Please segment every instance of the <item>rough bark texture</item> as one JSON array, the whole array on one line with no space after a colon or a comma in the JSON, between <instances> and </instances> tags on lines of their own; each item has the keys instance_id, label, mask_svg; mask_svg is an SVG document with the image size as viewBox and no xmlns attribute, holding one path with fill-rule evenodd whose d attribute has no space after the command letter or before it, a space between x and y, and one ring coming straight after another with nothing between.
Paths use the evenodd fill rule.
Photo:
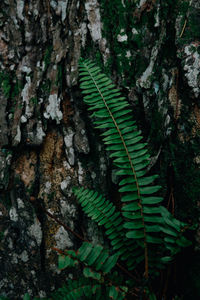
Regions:
<instances>
[{"instance_id":1,"label":"rough bark texture","mask_svg":"<svg viewBox=\"0 0 200 300\"><path fill-rule=\"evenodd\" d=\"M161 182L166 204L179 218L198 223L198 209L200 201L200 144L199 140L200 120L200 106L199 102L200 86L200 2L196 0L168 0L164 1L148 0L135 1L131 0L29 0L1 0L0 7L0 191L0 294L15 299L21 299L27 291L33 296L46 296L73 274L60 273L57 268L57 255L51 247L63 249L76 247L79 242L61 226L45 214L42 207L52 213L60 220L83 235L87 234L91 240L101 238L94 225L81 215L72 193L72 187L77 184L100 189L115 198L114 186L115 178L101 143L91 125L81 98L78 82L78 61L81 55L95 60L123 91L128 96L134 115L148 140L152 156L151 167L161 174ZM187 300L192 290L195 297L200 296L199 277L199 266L200 230L197 230L195 259L183 271L191 274L192 278L184 293ZM181 277L180 281L188 282L188 277ZM112 172L113 184L109 179Z\"/></svg>"}]
</instances>

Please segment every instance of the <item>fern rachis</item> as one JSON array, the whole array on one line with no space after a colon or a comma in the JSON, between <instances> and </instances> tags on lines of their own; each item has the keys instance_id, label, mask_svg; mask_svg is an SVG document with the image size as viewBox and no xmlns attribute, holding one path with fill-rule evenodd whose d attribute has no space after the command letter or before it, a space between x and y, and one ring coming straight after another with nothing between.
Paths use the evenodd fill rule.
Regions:
<instances>
[{"instance_id":1,"label":"fern rachis","mask_svg":"<svg viewBox=\"0 0 200 300\"><path fill-rule=\"evenodd\" d=\"M108 279L112 277L111 269L117 266L132 278L121 288L121 282L108 288L107 293L108 299L125 299L126 295L132 295L132 288L136 282L132 272L135 269L144 262L144 275L146 279L157 270L162 268L182 247L188 245L188 241L182 236L182 231L185 224L177 220L161 205L162 197L154 195L162 188L154 183L158 175L147 175L147 169L149 162L149 156L146 144L142 142L143 138L132 117L132 110L129 109L129 105L125 98L121 96L120 92L104 74L101 74L100 69L88 60L82 61L80 63L81 86L85 102L88 106L96 128L104 131L101 134L104 143L111 159L117 169L116 174L119 179L119 191L121 194L122 209L118 211L114 204L105 199L103 196L92 190L82 188L75 188L74 193L82 207L83 211L95 222L100 226L105 226L105 232L111 243L111 248L114 254L109 257L109 253L100 246L93 246L89 243L84 243L77 252L66 252L66 265L74 266L74 261L80 261L86 265L83 272L85 277L89 276L98 281L100 268L106 275ZM117 260L123 260L127 268L122 267ZM144 290L150 294L146 285ZM105 274L101 274L102 281ZM92 272L89 267L93 268Z\"/></svg>"},{"instance_id":2,"label":"fern rachis","mask_svg":"<svg viewBox=\"0 0 200 300\"><path fill-rule=\"evenodd\" d=\"M121 131L127 128L124 128L121 130L119 125L117 123L115 110L116 111L119 111L119 109L128 107L128 106L127 102L120 106L118 104L117 109L117 110L114 109L114 113L110 108L107 103L107 100L112 99L112 98L107 99L102 93L104 90L107 91L107 88L113 88L113 85L109 86L110 82L109 79L106 87L105 87L103 91L100 90L103 85L98 86L98 85L92 73L90 68L85 63L85 68L87 69L88 73L92 80L101 98L106 109L104 107L102 114L104 113L109 115L112 120L116 130L117 130L119 136L117 138L117 143L119 143L119 139L120 139L127 156L126 156L128 159L129 165L132 171L135 184L137 189L138 201L138 207L140 208L140 212L143 226L143 236L141 233L140 236L144 238L145 266L145 276L147 279L148 275L148 248L146 238L146 231L143 212L143 208L139 185L137 176L128 147L127 146L127 141L124 140L123 132ZM126 113L131 113L131 109L125 109L119 114L118 112L118 117L121 116L128 114ZM135 135L137 135L140 137L136 138L135 137L135 142L139 142L142 138L139 134L141 133L136 131ZM109 143L113 144L113 140L110 141L109 136L108 138L104 138L105 144ZM113 97L120 95L116 89L113 91L116 92ZM84 88L90 86L82 84L81 87ZM95 91L94 87L93 89L89 90L90 93L94 91ZM96 106L92 108L95 109L99 108L98 104ZM126 100L122 97L120 97L120 100ZM103 81L106 82L105 76ZM102 78L98 81L102 82ZM113 108L112 104L111 103L111 108ZM113 161L116 162L117 158ZM104 106L100 105L100 108ZM114 103L116 106L116 101ZM107 96L107 94L104 95Z\"/></svg>"}]
</instances>

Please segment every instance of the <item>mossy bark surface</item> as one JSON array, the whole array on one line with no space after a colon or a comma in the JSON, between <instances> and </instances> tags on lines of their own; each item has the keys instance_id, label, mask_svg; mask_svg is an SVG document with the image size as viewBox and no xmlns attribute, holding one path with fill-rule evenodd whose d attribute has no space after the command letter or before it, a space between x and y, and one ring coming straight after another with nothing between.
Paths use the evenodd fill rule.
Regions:
<instances>
[{"instance_id":1,"label":"mossy bark surface","mask_svg":"<svg viewBox=\"0 0 200 300\"><path fill-rule=\"evenodd\" d=\"M72 194L72 186L81 185L99 190L115 201L120 197L116 191L114 171L104 149L97 132L93 129L80 92L78 80L78 61L81 56L94 60L122 91L127 96L135 118L149 144L149 150L152 156L150 172L159 172L165 204L173 214L184 221L198 225L199 220L200 170L200 52L199 27L200 5L198 0L134 0L42 0L2 0L0 6L0 208L0 295L13 299L22 299L26 291L32 296L47 296L74 274L58 271L57 266L57 254L51 248L69 249L77 247L81 243L60 225L46 215L45 209L75 231L96 241L103 238L96 228L81 212ZM200 296L199 274L200 256L200 229L197 228L196 234L193 238L195 247L177 259L176 283L171 286L174 294L183 295L183 299L196 298ZM188 265L181 269L181 261L189 259Z\"/></svg>"}]
</instances>

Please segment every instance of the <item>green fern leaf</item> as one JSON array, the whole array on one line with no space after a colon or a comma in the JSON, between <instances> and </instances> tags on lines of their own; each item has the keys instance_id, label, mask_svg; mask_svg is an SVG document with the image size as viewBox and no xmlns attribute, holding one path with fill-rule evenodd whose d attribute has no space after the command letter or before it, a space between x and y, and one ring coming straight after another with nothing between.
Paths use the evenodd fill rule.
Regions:
<instances>
[{"instance_id":1,"label":"green fern leaf","mask_svg":"<svg viewBox=\"0 0 200 300\"><path fill-rule=\"evenodd\" d=\"M108 287L107 290L109 298L115 300L121 300L125 299L125 295L127 290L125 287L118 287L111 285L113 286Z\"/></svg>"},{"instance_id":2,"label":"green fern leaf","mask_svg":"<svg viewBox=\"0 0 200 300\"><path fill-rule=\"evenodd\" d=\"M83 211L93 220L100 226L103 225L105 228L105 232L107 236L110 240L113 249L120 257L123 260L129 259L129 265L135 265L136 263L134 258L131 259L132 254L136 249L137 245L131 241L126 237L126 233L123 226L123 220L119 212L117 212L115 206L110 202L96 192L94 191L82 188L75 188L73 191L82 207Z\"/></svg>"},{"instance_id":3,"label":"green fern leaf","mask_svg":"<svg viewBox=\"0 0 200 300\"><path fill-rule=\"evenodd\" d=\"M92 278L96 280L100 281L101 277L101 274L92 270L91 268L85 267L83 270L83 275L87 278Z\"/></svg>"},{"instance_id":4,"label":"green fern leaf","mask_svg":"<svg viewBox=\"0 0 200 300\"><path fill-rule=\"evenodd\" d=\"M78 265L79 263L83 263L87 266L89 266L93 267L96 271L100 271L106 274L110 272L115 266L118 260L119 256L118 254L110 255L109 252L100 245L95 245L95 246L88 242L84 242L81 246L76 252L72 250L66 250L64 255L59 256L59 269L63 269L67 267L72 267Z\"/></svg>"},{"instance_id":5,"label":"green fern leaf","mask_svg":"<svg viewBox=\"0 0 200 300\"><path fill-rule=\"evenodd\" d=\"M102 134L106 148L110 153L110 157L113 157L113 163L119 170L115 173L120 177L119 190L122 194L121 200L124 205L122 207L122 215L125 220L123 224L124 228L129 229L125 237L135 240L136 244L143 249L143 259L140 251L138 251L137 261L145 260L145 277L148 277L149 264L151 264L149 253L154 253L157 259L161 261L159 257L155 253L159 253L162 246L173 255L175 247L177 250L177 243L181 230L180 224L169 214L167 215L160 205L162 198L153 195L160 190L160 186L154 185L154 180L157 176L146 176L149 157L146 144L142 142L143 138L135 125L135 123L132 119L132 112L129 108L128 102L121 95L118 89L114 88L109 78L102 74L100 68L96 67L90 60L81 60L79 66L81 81L81 88L84 95L84 100L92 113L92 117L97 128L106 130ZM173 242L168 243L166 235L168 235L167 230L171 232L170 227L174 228L177 236L173 238Z\"/></svg>"},{"instance_id":6,"label":"green fern leaf","mask_svg":"<svg viewBox=\"0 0 200 300\"><path fill-rule=\"evenodd\" d=\"M52 299L55 300L78 300L82 297L84 297L84 299L91 299L102 300L102 287L98 282L93 280L90 278L82 278L82 277L77 280L68 280L67 285L62 287L63 288L58 289L58 291L53 294Z\"/></svg>"},{"instance_id":7,"label":"green fern leaf","mask_svg":"<svg viewBox=\"0 0 200 300\"><path fill-rule=\"evenodd\" d=\"M59 255L58 260L58 268L62 270L63 269L67 268L68 267L73 267L77 265L78 263L77 259L76 261L76 256L75 251L71 250L68 250L67 253L67 255Z\"/></svg>"}]
</instances>

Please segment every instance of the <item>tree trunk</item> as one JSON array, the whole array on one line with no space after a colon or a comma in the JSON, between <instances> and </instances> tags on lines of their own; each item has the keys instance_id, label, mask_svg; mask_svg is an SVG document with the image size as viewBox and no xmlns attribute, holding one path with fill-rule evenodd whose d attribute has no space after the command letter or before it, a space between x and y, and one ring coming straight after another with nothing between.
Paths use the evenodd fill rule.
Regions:
<instances>
[{"instance_id":1,"label":"tree trunk","mask_svg":"<svg viewBox=\"0 0 200 300\"><path fill-rule=\"evenodd\" d=\"M200 144L199 140L200 120L200 105L198 100L200 92L200 28L199 24L200 4L199 0L139 0L56 0L1 0L0 7L0 155L0 295L15 299L21 299L26 292L33 296L47 296L73 274L57 271L57 253L52 248L64 249L77 247L81 242L73 235L57 222L47 215L46 210L77 233L97 241L102 238L101 233L80 211L72 193L72 187L78 185L94 188L103 192L115 201L117 196L114 174L109 159L105 154L103 146L91 124L78 86L78 61L81 56L93 59L112 79L128 98L135 118L149 144L149 149L152 156L151 169L160 174L160 183L163 187L162 194L170 211L181 219L193 223L198 223L198 212L200 189ZM199 252L200 230L197 229L195 252L187 267L178 272L181 283L188 281L188 277L180 276L181 272L193 273L194 277L181 293L188 296L193 289L194 297L200 296L200 287L195 283L199 275ZM178 294L179 286L177 282L174 287Z\"/></svg>"}]
</instances>

